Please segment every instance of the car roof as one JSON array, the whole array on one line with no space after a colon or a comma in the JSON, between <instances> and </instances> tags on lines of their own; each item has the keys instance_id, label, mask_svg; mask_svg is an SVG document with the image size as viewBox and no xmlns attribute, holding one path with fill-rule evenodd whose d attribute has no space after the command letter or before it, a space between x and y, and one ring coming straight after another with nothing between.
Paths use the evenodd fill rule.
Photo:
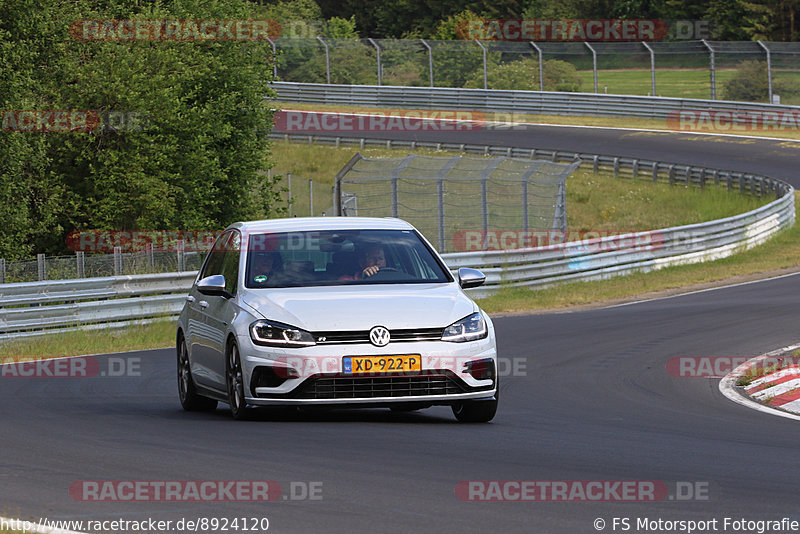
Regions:
<instances>
[{"instance_id":1,"label":"car roof","mask_svg":"<svg viewBox=\"0 0 800 534\"><path fill-rule=\"evenodd\" d=\"M332 230L368 230L372 229L379 230L414 230L413 226L407 222L396 218L343 217L299 217L295 218L268 219L264 220L234 223L227 228L235 228L247 233L274 232Z\"/></svg>"}]
</instances>

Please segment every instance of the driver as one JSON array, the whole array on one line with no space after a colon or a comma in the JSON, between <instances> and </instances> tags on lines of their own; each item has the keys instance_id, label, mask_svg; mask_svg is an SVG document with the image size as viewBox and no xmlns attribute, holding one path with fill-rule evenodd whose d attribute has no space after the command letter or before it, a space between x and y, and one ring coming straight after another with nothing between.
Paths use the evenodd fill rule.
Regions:
<instances>
[{"instance_id":1,"label":"driver","mask_svg":"<svg viewBox=\"0 0 800 534\"><path fill-rule=\"evenodd\" d=\"M387 264L383 247L378 244L370 244L361 249L358 254L358 262L360 270L355 273L351 276L347 275L340 277L340 280L355 280L367 278L372 276L379 272L381 268L386 268Z\"/></svg>"}]
</instances>

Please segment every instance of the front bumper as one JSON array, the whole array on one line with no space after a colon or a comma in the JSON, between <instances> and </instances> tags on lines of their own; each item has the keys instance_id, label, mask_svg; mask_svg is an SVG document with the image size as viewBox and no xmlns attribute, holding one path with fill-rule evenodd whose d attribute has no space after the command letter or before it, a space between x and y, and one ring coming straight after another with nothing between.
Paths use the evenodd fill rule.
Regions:
<instances>
[{"instance_id":1,"label":"front bumper","mask_svg":"<svg viewBox=\"0 0 800 534\"><path fill-rule=\"evenodd\" d=\"M379 348L369 345L314 346L300 349L289 350L255 345L248 339L240 339L241 354L246 388L245 394L247 403L254 405L345 405L386 406L407 403L434 405L453 405L465 400L492 400L496 392L497 358L494 340L491 335L485 339L463 343L453 343L438 341L395 343ZM342 361L345 356L392 356L412 354L421 356L422 367L420 371L395 373L344 374ZM468 370L469 362L485 361L490 363L490 375L477 380Z\"/></svg>"}]
</instances>

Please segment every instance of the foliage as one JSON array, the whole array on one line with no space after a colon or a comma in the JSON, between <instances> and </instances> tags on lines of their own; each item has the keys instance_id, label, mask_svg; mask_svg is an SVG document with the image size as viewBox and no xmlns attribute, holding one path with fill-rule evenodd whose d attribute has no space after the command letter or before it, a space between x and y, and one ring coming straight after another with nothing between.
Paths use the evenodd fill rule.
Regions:
<instances>
[{"instance_id":1,"label":"foliage","mask_svg":"<svg viewBox=\"0 0 800 534\"><path fill-rule=\"evenodd\" d=\"M488 77L488 84L490 89L508 90L540 90L538 59L524 59L511 62L491 68ZM552 59L544 61L542 69L544 81L543 90L550 91L576 92L580 90L581 81L574 66L566 61ZM481 70L466 82L465 87L476 88L483 88L483 75Z\"/></svg>"},{"instance_id":2,"label":"foliage","mask_svg":"<svg viewBox=\"0 0 800 534\"><path fill-rule=\"evenodd\" d=\"M767 64L763 61L749 60L739 63L734 76L723 85L723 99L730 100L761 102L769 102L769 91L767 71ZM796 94L798 89L788 84L783 83L779 80L773 80L773 93L784 96Z\"/></svg>"},{"instance_id":3,"label":"foliage","mask_svg":"<svg viewBox=\"0 0 800 534\"><path fill-rule=\"evenodd\" d=\"M26 256L33 252L64 253L66 234L75 229L218 229L236 220L267 216L281 212L279 184L265 183L259 171L268 167L267 135L272 116L262 97L271 93L267 83L269 45L264 43L220 41L195 42L143 41L80 41L69 35L69 22L82 19L252 19L251 5L244 0L183 0L140 7L124 0L108 0L101 11L89 0L9 0L0 5L0 44L4 61L0 68L0 110L89 110L104 116L111 112L127 121L115 128L105 119L101 127L88 132L0 133L0 210L15 207L0 227L0 252L5 257Z\"/></svg>"}]
</instances>

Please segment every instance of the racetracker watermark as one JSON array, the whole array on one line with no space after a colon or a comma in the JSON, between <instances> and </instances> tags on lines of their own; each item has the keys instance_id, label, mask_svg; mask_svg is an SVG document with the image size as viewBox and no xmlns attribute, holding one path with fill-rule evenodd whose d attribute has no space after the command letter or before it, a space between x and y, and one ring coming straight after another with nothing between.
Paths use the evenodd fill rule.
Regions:
<instances>
[{"instance_id":1,"label":"racetracker watermark","mask_svg":"<svg viewBox=\"0 0 800 534\"><path fill-rule=\"evenodd\" d=\"M711 29L709 21L694 20L620 19L473 19L459 21L456 25L455 31L458 38L468 40L513 41L559 41L592 42L686 40L693 40L711 38Z\"/></svg>"},{"instance_id":2,"label":"racetracker watermark","mask_svg":"<svg viewBox=\"0 0 800 534\"><path fill-rule=\"evenodd\" d=\"M70 26L70 34L74 39L82 41L176 41L180 42L193 41L267 41L281 36L281 24L274 20L264 19L242 19L230 20L208 19L166 19L152 20L87 19L73 21Z\"/></svg>"},{"instance_id":3,"label":"racetracker watermark","mask_svg":"<svg viewBox=\"0 0 800 534\"><path fill-rule=\"evenodd\" d=\"M165 230L154 231L120 230L85 230L70 232L66 238L66 244L69 249L76 252L95 253L113 253L115 248L119 248L123 253L145 251L149 249L155 251L170 252L177 251L179 247L179 242L183 242L183 251L204 252L209 250L221 232L217 231Z\"/></svg>"},{"instance_id":4,"label":"racetracker watermark","mask_svg":"<svg viewBox=\"0 0 800 534\"><path fill-rule=\"evenodd\" d=\"M664 237L659 231L639 232L601 231L565 231L551 230L547 231L502 229L485 231L476 229L470 230L457 230L453 235L452 240L453 250L461 252L488 250L510 250L534 248L563 248L566 243L581 243L581 250L588 253L628 249L639 251L654 251L663 247Z\"/></svg>"},{"instance_id":5,"label":"racetracker watermark","mask_svg":"<svg viewBox=\"0 0 800 534\"><path fill-rule=\"evenodd\" d=\"M0 131L5 132L39 133L104 132L136 132L146 130L149 126L149 120L141 112L132 112L80 110L0 110Z\"/></svg>"},{"instance_id":6,"label":"racetracker watermark","mask_svg":"<svg viewBox=\"0 0 800 534\"><path fill-rule=\"evenodd\" d=\"M753 356L677 356L669 359L666 364L666 370L670 376L678 378L723 378L732 373L738 368L754 358ZM800 357L768 357L760 359L739 370L735 376L740 376L768 370L775 370L800 366Z\"/></svg>"},{"instance_id":7,"label":"racetracker watermark","mask_svg":"<svg viewBox=\"0 0 800 534\"><path fill-rule=\"evenodd\" d=\"M412 111L395 110L388 112L372 112L368 114L349 114L333 112L313 112L288 110L276 112L274 120L275 130L281 132L337 132L406 131L476 131L486 128L487 117L484 113L473 111L454 111L442 110Z\"/></svg>"},{"instance_id":8,"label":"racetracker watermark","mask_svg":"<svg viewBox=\"0 0 800 534\"><path fill-rule=\"evenodd\" d=\"M269 480L101 480L84 480L75 482L69 486L69 494L73 500L85 502L271 502L280 500L303 501L315 501L322 500L323 483L319 481L292 481L285 485L286 493L280 482Z\"/></svg>"},{"instance_id":9,"label":"racetracker watermark","mask_svg":"<svg viewBox=\"0 0 800 534\"><path fill-rule=\"evenodd\" d=\"M791 110L787 111L742 111L689 110L685 111L673 111L668 114L666 121L669 129L679 131L702 132L733 132L762 131L766 132L797 131L800 127L800 111Z\"/></svg>"},{"instance_id":10,"label":"racetracker watermark","mask_svg":"<svg viewBox=\"0 0 800 534\"><path fill-rule=\"evenodd\" d=\"M455 487L455 494L458 499L468 502L653 502L674 500L679 501L709 501L709 482L681 481L671 483L655 480L482 480L460 481Z\"/></svg>"},{"instance_id":11,"label":"racetracker watermark","mask_svg":"<svg viewBox=\"0 0 800 534\"><path fill-rule=\"evenodd\" d=\"M7 356L0 358L0 378L83 378L106 377L112 378L141 376L141 357L107 357L99 358L92 356L57 358L42 360L26 360Z\"/></svg>"}]
</instances>

